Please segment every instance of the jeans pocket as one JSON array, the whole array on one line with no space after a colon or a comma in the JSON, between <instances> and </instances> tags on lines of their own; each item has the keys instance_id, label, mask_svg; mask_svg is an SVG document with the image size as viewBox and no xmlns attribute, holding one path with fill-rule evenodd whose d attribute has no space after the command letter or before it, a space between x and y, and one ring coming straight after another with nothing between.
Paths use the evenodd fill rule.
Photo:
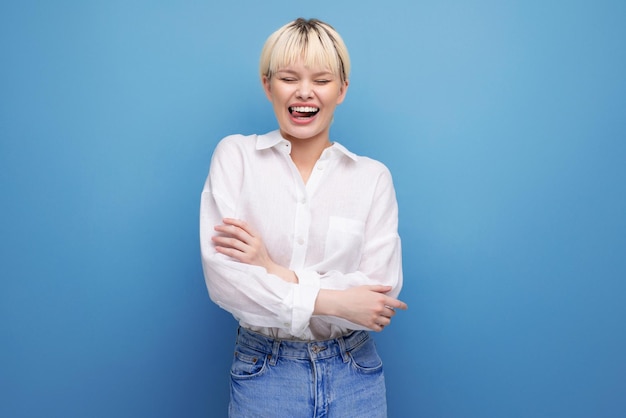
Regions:
<instances>
[{"instance_id":1,"label":"jeans pocket","mask_svg":"<svg viewBox=\"0 0 626 418\"><path fill-rule=\"evenodd\" d=\"M253 378L262 374L266 368L267 356L265 353L254 351L256 350L247 349L237 346L235 351L231 368L231 376L236 379L246 379Z\"/></svg>"},{"instance_id":2,"label":"jeans pocket","mask_svg":"<svg viewBox=\"0 0 626 418\"><path fill-rule=\"evenodd\" d=\"M369 374L382 372L383 366L382 361L377 352L374 342L370 339L363 344L355 348L349 352L351 358L352 366L360 372Z\"/></svg>"}]
</instances>

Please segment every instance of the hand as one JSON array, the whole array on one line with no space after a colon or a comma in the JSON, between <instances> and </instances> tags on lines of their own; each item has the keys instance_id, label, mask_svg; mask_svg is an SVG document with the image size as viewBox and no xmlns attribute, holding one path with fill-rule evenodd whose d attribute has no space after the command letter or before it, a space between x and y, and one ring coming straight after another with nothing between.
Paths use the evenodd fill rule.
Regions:
<instances>
[{"instance_id":1,"label":"hand","mask_svg":"<svg viewBox=\"0 0 626 418\"><path fill-rule=\"evenodd\" d=\"M223 218L223 225L216 225L213 229L219 233L211 238L215 245L216 251L244 263L264 267L270 266L273 262L269 256L260 235L244 221L230 218Z\"/></svg>"},{"instance_id":2,"label":"hand","mask_svg":"<svg viewBox=\"0 0 626 418\"><path fill-rule=\"evenodd\" d=\"M391 319L396 313L395 309L407 310L406 303L385 294L392 289L390 286L372 285L364 285L340 291L332 290L321 290L316 301L315 310L315 314L323 314L337 316L375 331L381 331L391 323Z\"/></svg>"},{"instance_id":3,"label":"hand","mask_svg":"<svg viewBox=\"0 0 626 418\"><path fill-rule=\"evenodd\" d=\"M223 218L223 224L213 227L219 234L211 237L217 252L228 256L243 263L263 267L270 273L278 276L288 282L298 282L297 278L294 272L275 263L271 258L259 233L256 231L244 221L231 218Z\"/></svg>"}]
</instances>

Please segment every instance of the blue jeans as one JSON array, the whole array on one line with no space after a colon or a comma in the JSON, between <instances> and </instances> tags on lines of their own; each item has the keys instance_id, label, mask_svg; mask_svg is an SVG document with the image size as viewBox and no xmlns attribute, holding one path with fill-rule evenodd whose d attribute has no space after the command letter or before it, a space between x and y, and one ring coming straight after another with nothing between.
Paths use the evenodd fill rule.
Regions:
<instances>
[{"instance_id":1,"label":"blue jeans","mask_svg":"<svg viewBox=\"0 0 626 418\"><path fill-rule=\"evenodd\" d=\"M238 334L231 371L229 418L264 418L316 418L320 417L337 418L386 418L386 396L382 362L377 353L374 342L367 331L357 331L333 340L306 342L273 339L240 327Z\"/></svg>"}]
</instances>

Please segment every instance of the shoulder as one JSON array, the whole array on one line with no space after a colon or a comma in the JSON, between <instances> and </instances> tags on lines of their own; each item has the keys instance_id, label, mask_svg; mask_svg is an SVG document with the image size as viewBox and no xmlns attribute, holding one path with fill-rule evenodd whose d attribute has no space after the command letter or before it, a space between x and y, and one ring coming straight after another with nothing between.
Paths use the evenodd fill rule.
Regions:
<instances>
[{"instance_id":1,"label":"shoulder","mask_svg":"<svg viewBox=\"0 0 626 418\"><path fill-rule=\"evenodd\" d=\"M254 152L257 135L252 135L232 134L221 139L214 148L212 159L213 161L225 159L241 158Z\"/></svg>"},{"instance_id":2,"label":"shoulder","mask_svg":"<svg viewBox=\"0 0 626 418\"><path fill-rule=\"evenodd\" d=\"M373 171L373 172L389 174L391 172L386 165L380 161L369 157L363 156L358 156L358 164L365 168L365 169Z\"/></svg>"},{"instance_id":3,"label":"shoulder","mask_svg":"<svg viewBox=\"0 0 626 418\"><path fill-rule=\"evenodd\" d=\"M237 134L233 134L225 137L221 139L218 143L216 147L216 151L219 150L235 149L242 148L250 147L254 148L256 142L257 134L249 135Z\"/></svg>"},{"instance_id":4,"label":"shoulder","mask_svg":"<svg viewBox=\"0 0 626 418\"><path fill-rule=\"evenodd\" d=\"M371 176L377 176L391 177L390 171L386 165L380 161L370 157L356 154L350 151L342 145L338 143L335 143L339 151L344 154L344 161L347 161L347 164L353 167L353 169L363 174L367 174Z\"/></svg>"},{"instance_id":5,"label":"shoulder","mask_svg":"<svg viewBox=\"0 0 626 418\"><path fill-rule=\"evenodd\" d=\"M359 157L359 160L368 174L369 181L377 185L376 188L383 189L393 190L394 188L392 175L388 167L380 161L369 157ZM367 176L363 175L361 176L364 178Z\"/></svg>"},{"instance_id":6,"label":"shoulder","mask_svg":"<svg viewBox=\"0 0 626 418\"><path fill-rule=\"evenodd\" d=\"M255 151L259 151L272 148L278 144L285 141L281 136L279 131L275 130L264 134L256 134L248 135L236 134L227 136L220 141L216 147L216 152L227 152L252 153Z\"/></svg>"}]
</instances>

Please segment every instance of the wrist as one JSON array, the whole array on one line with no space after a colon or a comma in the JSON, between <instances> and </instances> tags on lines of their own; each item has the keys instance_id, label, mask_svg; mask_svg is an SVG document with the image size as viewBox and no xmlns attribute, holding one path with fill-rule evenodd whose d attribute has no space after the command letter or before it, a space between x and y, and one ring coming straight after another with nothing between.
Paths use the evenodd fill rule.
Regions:
<instances>
[{"instance_id":1,"label":"wrist","mask_svg":"<svg viewBox=\"0 0 626 418\"><path fill-rule=\"evenodd\" d=\"M269 267L265 267L268 273L275 275L279 277L283 280L289 283L298 283L298 278L294 271L274 263L272 263Z\"/></svg>"},{"instance_id":2,"label":"wrist","mask_svg":"<svg viewBox=\"0 0 626 418\"><path fill-rule=\"evenodd\" d=\"M339 314L340 310L339 308L341 300L339 296L341 291L337 290L324 289L320 289L315 302L313 314L317 315L338 316L342 316Z\"/></svg>"}]
</instances>

